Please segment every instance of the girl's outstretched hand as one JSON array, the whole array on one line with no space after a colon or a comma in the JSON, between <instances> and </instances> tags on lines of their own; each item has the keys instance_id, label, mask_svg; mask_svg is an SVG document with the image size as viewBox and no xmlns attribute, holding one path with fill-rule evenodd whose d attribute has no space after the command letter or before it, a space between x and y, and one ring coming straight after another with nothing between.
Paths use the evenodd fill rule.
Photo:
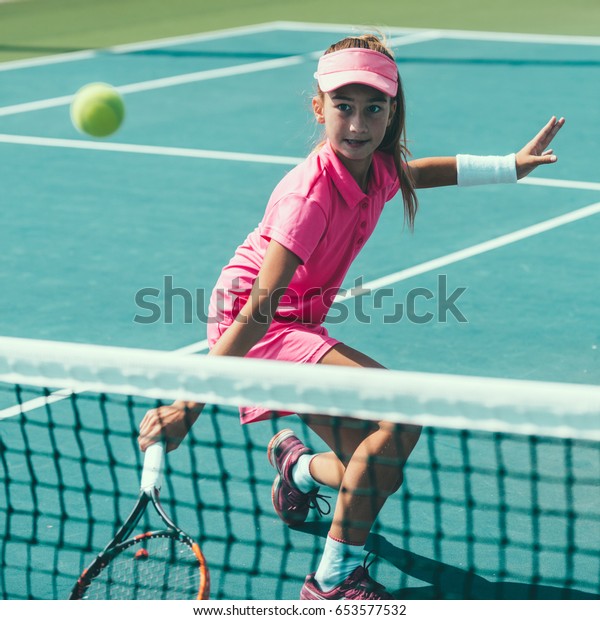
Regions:
<instances>
[{"instance_id":1,"label":"girl's outstretched hand","mask_svg":"<svg viewBox=\"0 0 600 620\"><path fill-rule=\"evenodd\" d=\"M565 118L558 119L554 115L550 120L535 137L516 154L516 160L517 178L520 179L531 173L537 166L556 162L557 158L553 153L553 149L547 149L548 146L565 123Z\"/></svg>"},{"instance_id":2,"label":"girl's outstretched hand","mask_svg":"<svg viewBox=\"0 0 600 620\"><path fill-rule=\"evenodd\" d=\"M140 433L138 437L139 448L144 451L152 444L161 439L165 441L167 452L177 448L199 416L197 409L182 401L176 401L172 405L160 406L147 412L140 425Z\"/></svg>"}]
</instances>

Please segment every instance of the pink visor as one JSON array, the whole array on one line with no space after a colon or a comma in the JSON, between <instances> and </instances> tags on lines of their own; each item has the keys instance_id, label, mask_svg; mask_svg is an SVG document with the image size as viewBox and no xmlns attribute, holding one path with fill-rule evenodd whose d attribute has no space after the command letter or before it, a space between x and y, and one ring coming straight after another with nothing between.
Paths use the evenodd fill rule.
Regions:
<instances>
[{"instance_id":1,"label":"pink visor","mask_svg":"<svg viewBox=\"0 0 600 620\"><path fill-rule=\"evenodd\" d=\"M391 97L395 97L398 89L398 71L395 61L384 54L373 50L360 48L349 48L323 55L319 61L316 75L321 92L329 92L346 85L353 83L363 84L374 88Z\"/></svg>"}]
</instances>

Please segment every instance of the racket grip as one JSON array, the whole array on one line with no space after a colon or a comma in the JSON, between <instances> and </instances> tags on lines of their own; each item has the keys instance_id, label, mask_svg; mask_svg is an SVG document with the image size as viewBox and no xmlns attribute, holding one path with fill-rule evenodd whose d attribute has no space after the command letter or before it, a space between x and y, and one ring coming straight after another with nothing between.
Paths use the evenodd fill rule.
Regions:
<instances>
[{"instance_id":1,"label":"racket grip","mask_svg":"<svg viewBox=\"0 0 600 620\"><path fill-rule=\"evenodd\" d=\"M164 464L164 445L161 441L153 444L146 449L145 454L143 469L141 480L141 491L148 493L155 487L158 491L162 484L162 476Z\"/></svg>"}]
</instances>

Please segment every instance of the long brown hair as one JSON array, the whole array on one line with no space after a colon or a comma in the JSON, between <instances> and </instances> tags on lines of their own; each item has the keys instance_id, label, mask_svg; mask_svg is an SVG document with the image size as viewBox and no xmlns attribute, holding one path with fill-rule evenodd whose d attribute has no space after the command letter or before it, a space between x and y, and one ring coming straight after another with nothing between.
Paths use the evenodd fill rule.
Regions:
<instances>
[{"instance_id":1,"label":"long brown hair","mask_svg":"<svg viewBox=\"0 0 600 620\"><path fill-rule=\"evenodd\" d=\"M418 203L413 180L407 165L407 157L411 155L406 143L405 124L406 115L405 110L405 99L401 79L398 73L398 91L395 98L396 108L392 121L382 141L377 150L391 154L393 158L400 182L400 186L403 198L405 219L412 230L414 222L418 207ZM350 48L359 48L370 49L382 53L390 58L395 60L392 52L378 36L371 34L365 34L358 36L345 38L329 47L324 54ZM323 93L318 86L318 97L323 98Z\"/></svg>"}]
</instances>

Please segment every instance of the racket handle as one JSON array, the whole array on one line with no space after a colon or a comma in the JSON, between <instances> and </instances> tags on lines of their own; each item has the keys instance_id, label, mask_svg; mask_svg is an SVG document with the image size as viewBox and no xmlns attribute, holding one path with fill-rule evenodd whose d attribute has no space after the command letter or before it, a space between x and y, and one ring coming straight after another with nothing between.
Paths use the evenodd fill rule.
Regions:
<instances>
[{"instance_id":1,"label":"racket handle","mask_svg":"<svg viewBox=\"0 0 600 620\"><path fill-rule=\"evenodd\" d=\"M141 491L148 493L155 487L158 491L162 484L162 476L164 464L164 445L161 441L153 444L146 449L145 454L143 469L141 480Z\"/></svg>"}]
</instances>

